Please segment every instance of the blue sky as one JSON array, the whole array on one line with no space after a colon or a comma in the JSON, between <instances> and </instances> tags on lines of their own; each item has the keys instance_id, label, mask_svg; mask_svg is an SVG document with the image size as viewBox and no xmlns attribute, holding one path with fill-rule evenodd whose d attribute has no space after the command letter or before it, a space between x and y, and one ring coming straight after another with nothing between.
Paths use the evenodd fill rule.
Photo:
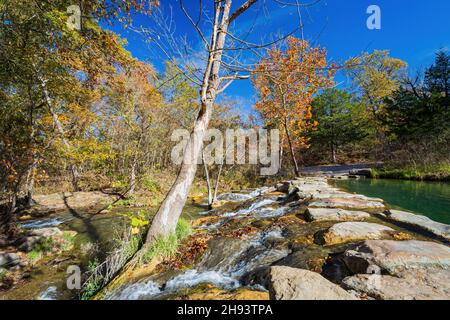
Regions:
<instances>
[{"instance_id":1,"label":"blue sky","mask_svg":"<svg viewBox=\"0 0 450 320\"><path fill-rule=\"evenodd\" d=\"M329 60L343 61L364 51L372 51L376 49L387 49L391 51L391 55L404 60L408 63L410 72L425 68L433 62L435 52L441 48L450 48L450 0L323 0L303 12L305 38L327 48ZM247 40L258 43L272 38L277 34L285 34L296 28L299 24L295 7L282 6L273 0L261 0L260 2L240 17L232 31L239 35L246 34L250 26L254 25L254 30ZM132 31L123 30L116 25L111 28L128 40L128 48L136 58L152 63L160 71L162 66L162 56L158 56L143 42L141 37ZM168 13L171 6L178 36L186 36L193 47L200 47L200 40L179 7L177 0L161 0L163 8ZM244 113L251 109L256 96L249 80L235 82L225 92L226 96L236 100L238 109ZM366 21L369 16L366 12L369 5L378 5L381 10L381 30L369 30L366 26ZM195 18L198 13L198 1L184 0L187 9ZM150 18L139 15L135 15L133 25L151 26ZM240 5L245 0L234 0L233 7ZM338 76L338 82L343 81L341 88L346 85L345 78ZM293 0L282 0L281 2L296 2ZM301 0L303 4L314 0Z\"/></svg>"}]
</instances>

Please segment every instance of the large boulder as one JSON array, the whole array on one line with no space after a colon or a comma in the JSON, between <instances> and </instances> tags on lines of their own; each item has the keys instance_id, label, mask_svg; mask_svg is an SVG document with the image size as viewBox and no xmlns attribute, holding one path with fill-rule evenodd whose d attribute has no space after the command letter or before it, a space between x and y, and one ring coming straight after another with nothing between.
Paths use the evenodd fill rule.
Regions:
<instances>
[{"instance_id":1,"label":"large boulder","mask_svg":"<svg viewBox=\"0 0 450 320\"><path fill-rule=\"evenodd\" d=\"M9 268L17 265L20 264L21 261L19 255L15 253L12 253L0 252L0 268Z\"/></svg>"},{"instance_id":2,"label":"large boulder","mask_svg":"<svg viewBox=\"0 0 450 320\"><path fill-rule=\"evenodd\" d=\"M348 250L344 253L344 261L348 268L354 273L365 273L369 266L377 266L379 269L392 275L400 276L404 271L414 269L423 269L428 270L441 269L450 270L450 248L444 245L435 242L412 240L406 241L384 240L368 240L354 249Z\"/></svg>"},{"instance_id":3,"label":"large boulder","mask_svg":"<svg viewBox=\"0 0 450 320\"><path fill-rule=\"evenodd\" d=\"M356 300L355 296L349 293L342 288L326 279L319 274L311 271L283 266L274 266L270 268L269 293L271 299L282 300Z\"/></svg>"},{"instance_id":4,"label":"large boulder","mask_svg":"<svg viewBox=\"0 0 450 320\"><path fill-rule=\"evenodd\" d=\"M381 239L390 236L395 232L392 228L382 225L373 223L363 222L341 222L343 223L338 223L329 228L327 232L323 233L320 237L321 242L327 245L370 239Z\"/></svg>"},{"instance_id":5,"label":"large boulder","mask_svg":"<svg viewBox=\"0 0 450 320\"><path fill-rule=\"evenodd\" d=\"M450 300L450 274L448 270L438 270L431 273L421 270L405 272L402 277L397 277L388 275L370 274L360 274L345 278L342 283L344 287L366 295L376 299L387 300Z\"/></svg>"},{"instance_id":6,"label":"large boulder","mask_svg":"<svg viewBox=\"0 0 450 320\"><path fill-rule=\"evenodd\" d=\"M351 211L342 209L330 208L308 208L305 213L305 216L308 221L346 221L363 220L370 217L368 213L361 211Z\"/></svg>"},{"instance_id":7,"label":"large boulder","mask_svg":"<svg viewBox=\"0 0 450 320\"><path fill-rule=\"evenodd\" d=\"M433 242L413 240L407 241L377 240L368 240L354 249L345 251L343 260L350 271L358 274L344 279L342 283L345 287L378 299L450 299L450 248L444 245ZM373 272L377 274L364 274Z\"/></svg>"},{"instance_id":8,"label":"large boulder","mask_svg":"<svg viewBox=\"0 0 450 320\"><path fill-rule=\"evenodd\" d=\"M387 218L394 221L403 223L419 228L421 228L435 235L443 238L450 241L450 225L445 224L434 221L429 218L425 216L403 211L395 210L390 209L386 214Z\"/></svg>"}]
</instances>

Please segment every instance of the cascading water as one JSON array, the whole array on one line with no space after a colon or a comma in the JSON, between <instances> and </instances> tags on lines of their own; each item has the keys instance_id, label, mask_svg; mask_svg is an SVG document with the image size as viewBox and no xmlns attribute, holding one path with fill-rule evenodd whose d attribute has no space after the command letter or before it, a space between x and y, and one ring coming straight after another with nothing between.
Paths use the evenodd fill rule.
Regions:
<instances>
[{"instance_id":1,"label":"cascading water","mask_svg":"<svg viewBox=\"0 0 450 320\"><path fill-rule=\"evenodd\" d=\"M214 238L209 243L207 251L196 265L191 269L171 277L163 283L159 282L161 278L158 274L134 283L125 285L105 295L105 299L117 299L121 300L136 299L160 299L167 295L175 293L181 289L191 288L203 283L208 283L225 290L235 289L243 286L241 279L250 272L256 269L268 266L288 255L290 251L287 247L276 243L283 243L284 236L280 227L274 227L240 239L225 237ZM222 214L222 219L215 223L199 227L210 230L216 230L229 219L243 218L250 217L260 219L283 215L290 211L290 207L281 207L274 197L260 197L248 207L229 213ZM266 290L259 285L258 290ZM258 192L253 194L262 194Z\"/></svg>"}]
</instances>

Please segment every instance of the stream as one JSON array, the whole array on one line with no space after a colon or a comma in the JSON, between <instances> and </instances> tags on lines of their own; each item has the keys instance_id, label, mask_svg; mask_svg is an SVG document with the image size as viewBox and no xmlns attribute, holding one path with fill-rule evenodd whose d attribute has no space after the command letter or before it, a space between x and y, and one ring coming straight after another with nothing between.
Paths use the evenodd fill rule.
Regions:
<instances>
[{"instance_id":1,"label":"stream","mask_svg":"<svg viewBox=\"0 0 450 320\"><path fill-rule=\"evenodd\" d=\"M268 271L270 266L279 265L310 270L321 274L328 279L338 284L349 272L339 260L332 258L340 255L353 244L345 243L323 246L315 238L337 222L330 221L306 222L304 213L309 202L295 201L285 204L283 193L270 191L266 186L259 189L236 193L227 193L220 195L219 199L229 201L218 208L207 211L203 205L187 201L181 217L194 223L196 233L211 235L205 251L188 265L180 268L164 268L152 271L113 287L108 286L103 290L101 298L112 300L174 299L204 292L206 286L229 293L244 289L267 294L268 290ZM102 214L93 214L89 211L75 213L71 211L52 215L41 219L23 222L23 228L37 228L56 226L63 230L77 230L76 249L68 253L67 259L57 265L45 264L31 274L32 280L9 292L2 298L11 299L77 299L76 293L67 289L65 281L67 267L74 264L85 265L95 257L101 260L112 247L114 238L127 224L122 213L143 210L151 217L155 208L127 208L119 207ZM301 184L302 192L310 193L312 197L319 200L325 197L330 201L336 197L346 201L351 197L359 197L360 201L369 201L367 197L346 193L338 188L344 188L340 180L338 187L318 178L312 178ZM402 229L376 215L372 215L367 221L388 226L396 230ZM90 244L96 244L96 253L89 253L82 249ZM384 196L384 194L365 193L369 196ZM424 239L421 235L413 234L416 239ZM364 194L363 190L351 190Z\"/></svg>"},{"instance_id":2,"label":"stream","mask_svg":"<svg viewBox=\"0 0 450 320\"><path fill-rule=\"evenodd\" d=\"M444 223L450 224L450 183L446 182L413 181L403 180L376 179L351 179L347 180L336 180L335 185L342 188L347 191L365 195L372 197L378 197L383 199L393 207L406 210L427 216L433 220Z\"/></svg>"}]
</instances>

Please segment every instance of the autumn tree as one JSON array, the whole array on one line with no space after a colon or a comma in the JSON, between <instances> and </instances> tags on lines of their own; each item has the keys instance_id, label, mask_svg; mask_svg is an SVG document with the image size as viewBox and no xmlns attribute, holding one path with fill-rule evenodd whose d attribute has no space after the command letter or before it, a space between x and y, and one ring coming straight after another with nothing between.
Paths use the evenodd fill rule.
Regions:
<instances>
[{"instance_id":1,"label":"autumn tree","mask_svg":"<svg viewBox=\"0 0 450 320\"><path fill-rule=\"evenodd\" d=\"M152 82L156 72L147 64L139 61L135 61L122 71L112 76L108 81L105 105L107 106L108 125L108 137L117 143L111 148L116 149L116 153L121 160L121 164L128 168L128 190L127 194L132 196L135 192L137 181L137 174L143 171L143 161L146 156L147 148L144 147L149 144L150 132L151 126L155 125L155 121L160 115L160 109L162 106L162 97Z\"/></svg>"},{"instance_id":2,"label":"autumn tree","mask_svg":"<svg viewBox=\"0 0 450 320\"><path fill-rule=\"evenodd\" d=\"M367 105L368 111L372 113L372 117L376 119L378 114L382 111L384 99L392 94L400 86L407 64L400 59L391 57L389 51L385 50L376 50L372 53L363 53L362 55L349 59L345 64L345 72L359 92L361 96L363 103Z\"/></svg>"},{"instance_id":3,"label":"autumn tree","mask_svg":"<svg viewBox=\"0 0 450 320\"><path fill-rule=\"evenodd\" d=\"M73 189L78 190L79 172L77 161L81 144L85 146L84 134L92 130L93 119L96 116L92 108L101 97L99 89L108 74L115 73L117 66L129 63L131 56L123 47L124 43L117 35L100 27L98 19L111 20L118 16L148 7L151 2L141 1L93 1L84 3L80 30L69 28L67 9L73 2L65 0L49 1L35 1L26 0L17 2L1 1L0 30L1 49L0 54L0 89L2 122L1 164L5 177L2 181L2 188L9 196L8 207L2 215L0 222L1 230L8 234L11 218L17 207L16 202L18 194L25 188L31 201L33 183L39 165L48 156L50 151L60 153L72 175ZM3 125L3 119L12 121Z\"/></svg>"},{"instance_id":4,"label":"autumn tree","mask_svg":"<svg viewBox=\"0 0 450 320\"><path fill-rule=\"evenodd\" d=\"M326 57L327 53L325 49L318 47L313 47L306 41L291 37L287 41L287 46L285 50L275 47L267 51L268 57L261 61L253 74L253 83L258 93L258 99L256 106L267 127L278 128L282 134L282 141L289 151L291 158L295 175L300 176L297 154L300 150L308 147L309 138L307 133L316 127L317 123L312 117L312 103L314 96L319 90L327 88L333 85L333 78L335 71L335 64L329 64Z\"/></svg>"}]
</instances>

